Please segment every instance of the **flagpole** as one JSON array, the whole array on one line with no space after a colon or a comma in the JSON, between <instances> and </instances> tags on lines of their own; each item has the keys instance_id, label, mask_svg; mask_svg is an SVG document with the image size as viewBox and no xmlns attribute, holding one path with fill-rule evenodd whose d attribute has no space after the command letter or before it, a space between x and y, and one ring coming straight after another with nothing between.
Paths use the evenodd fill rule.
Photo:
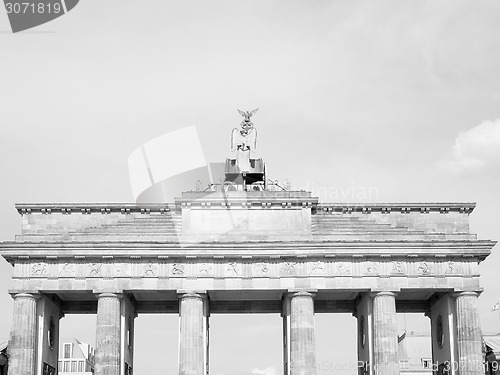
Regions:
<instances>
[{"instance_id":1,"label":"flagpole","mask_svg":"<svg viewBox=\"0 0 500 375\"><path fill-rule=\"evenodd\" d=\"M499 317L499 322L500 320L500 301L498 301L493 305L492 310L493 311L498 311ZM500 333L500 332L498 333L499 335Z\"/></svg>"}]
</instances>

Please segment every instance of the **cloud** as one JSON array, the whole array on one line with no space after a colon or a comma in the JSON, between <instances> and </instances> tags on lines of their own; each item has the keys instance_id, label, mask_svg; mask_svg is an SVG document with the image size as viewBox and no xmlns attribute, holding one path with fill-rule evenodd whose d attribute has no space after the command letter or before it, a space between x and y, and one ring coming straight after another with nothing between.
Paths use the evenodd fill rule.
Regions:
<instances>
[{"instance_id":1,"label":"cloud","mask_svg":"<svg viewBox=\"0 0 500 375\"><path fill-rule=\"evenodd\" d=\"M443 159L440 163L442 167L455 173L472 172L480 171L492 166L500 166L500 118L492 121L488 120L464 132L459 133L449 153Z\"/></svg>"},{"instance_id":2,"label":"cloud","mask_svg":"<svg viewBox=\"0 0 500 375\"><path fill-rule=\"evenodd\" d=\"M251 374L256 375L278 375L278 372L276 368L271 366L261 370L256 368L251 371Z\"/></svg>"}]
</instances>

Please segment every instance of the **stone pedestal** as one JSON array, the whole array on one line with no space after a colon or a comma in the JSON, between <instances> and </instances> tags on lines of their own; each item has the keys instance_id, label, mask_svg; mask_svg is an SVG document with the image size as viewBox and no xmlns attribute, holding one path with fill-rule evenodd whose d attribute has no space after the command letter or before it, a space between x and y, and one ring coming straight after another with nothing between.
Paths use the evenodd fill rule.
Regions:
<instances>
[{"instance_id":1,"label":"stone pedestal","mask_svg":"<svg viewBox=\"0 0 500 375\"><path fill-rule=\"evenodd\" d=\"M285 331L285 346L285 358L288 357L289 366L287 373L291 375L314 375L316 371L315 346L314 321L314 300L313 302L314 293L303 291L292 293L288 296L289 311L286 315L285 328L288 332Z\"/></svg>"},{"instance_id":2,"label":"stone pedestal","mask_svg":"<svg viewBox=\"0 0 500 375\"><path fill-rule=\"evenodd\" d=\"M286 241L311 240L311 205L317 203L317 198L311 197L311 192L297 191L216 191L184 192L181 197L175 200L177 204L182 206L182 239L186 241L228 241L269 240L273 241L282 240ZM268 209L273 207L281 209Z\"/></svg>"},{"instance_id":3,"label":"stone pedestal","mask_svg":"<svg viewBox=\"0 0 500 375\"><path fill-rule=\"evenodd\" d=\"M208 374L208 316L207 299L205 295L196 293L184 293L179 295L180 301L180 306L179 310L180 314L179 355L179 375L203 375Z\"/></svg>"},{"instance_id":4,"label":"stone pedestal","mask_svg":"<svg viewBox=\"0 0 500 375\"><path fill-rule=\"evenodd\" d=\"M395 293L389 292L379 292L373 294L373 319L374 341L374 354L373 373L376 375L399 375L398 350L398 339L396 313Z\"/></svg>"},{"instance_id":5,"label":"stone pedestal","mask_svg":"<svg viewBox=\"0 0 500 375\"><path fill-rule=\"evenodd\" d=\"M120 295L112 293L102 293L98 295L97 322L96 340L95 371L95 375L120 375L120 356L121 342L120 337L121 333L120 320L121 316Z\"/></svg>"},{"instance_id":6,"label":"stone pedestal","mask_svg":"<svg viewBox=\"0 0 500 375\"><path fill-rule=\"evenodd\" d=\"M36 299L34 295L26 293L23 293L14 295L14 311L12 327L9 346L9 375L32 375L36 374L36 346L37 330L36 307Z\"/></svg>"},{"instance_id":7,"label":"stone pedestal","mask_svg":"<svg viewBox=\"0 0 500 375\"><path fill-rule=\"evenodd\" d=\"M463 292L455 294L456 300L457 339L459 366L459 375L478 375L484 373L482 362L482 337L478 312L477 309L477 300L478 294L474 292Z\"/></svg>"}]
</instances>

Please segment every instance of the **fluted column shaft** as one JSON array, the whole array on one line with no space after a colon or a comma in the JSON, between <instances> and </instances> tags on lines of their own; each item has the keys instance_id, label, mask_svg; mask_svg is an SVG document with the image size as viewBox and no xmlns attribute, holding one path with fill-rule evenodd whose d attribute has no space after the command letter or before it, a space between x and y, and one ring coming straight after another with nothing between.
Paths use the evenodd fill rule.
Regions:
<instances>
[{"instance_id":1,"label":"fluted column shaft","mask_svg":"<svg viewBox=\"0 0 500 375\"><path fill-rule=\"evenodd\" d=\"M290 375L315 375L316 370L315 347L314 320L314 308L313 293L305 292L297 292L290 295Z\"/></svg>"},{"instance_id":2,"label":"fluted column shaft","mask_svg":"<svg viewBox=\"0 0 500 375\"><path fill-rule=\"evenodd\" d=\"M395 294L391 292L379 292L374 294L373 307L374 351L374 361L373 368L376 375L399 375L397 328Z\"/></svg>"},{"instance_id":3,"label":"fluted column shaft","mask_svg":"<svg viewBox=\"0 0 500 375\"><path fill-rule=\"evenodd\" d=\"M473 292L464 292L456 294L457 328L457 339L459 362L459 371L460 375L478 375L484 373L482 362L482 337L478 312L477 309L477 293Z\"/></svg>"},{"instance_id":4,"label":"fluted column shaft","mask_svg":"<svg viewBox=\"0 0 500 375\"><path fill-rule=\"evenodd\" d=\"M205 361L205 352L206 350L204 330L204 305L206 297L196 293L185 293L180 296L180 317L179 374L182 375L204 375L206 366Z\"/></svg>"},{"instance_id":5,"label":"fluted column shaft","mask_svg":"<svg viewBox=\"0 0 500 375\"><path fill-rule=\"evenodd\" d=\"M112 293L103 293L98 295L97 324L96 338L95 375L120 375L120 346L121 348L120 335L121 331L120 324L120 295Z\"/></svg>"},{"instance_id":6,"label":"fluted column shaft","mask_svg":"<svg viewBox=\"0 0 500 375\"><path fill-rule=\"evenodd\" d=\"M34 375L36 372L36 344L37 330L36 307L36 300L34 295L26 293L23 293L14 295L14 311L12 327L9 346L9 375Z\"/></svg>"}]
</instances>

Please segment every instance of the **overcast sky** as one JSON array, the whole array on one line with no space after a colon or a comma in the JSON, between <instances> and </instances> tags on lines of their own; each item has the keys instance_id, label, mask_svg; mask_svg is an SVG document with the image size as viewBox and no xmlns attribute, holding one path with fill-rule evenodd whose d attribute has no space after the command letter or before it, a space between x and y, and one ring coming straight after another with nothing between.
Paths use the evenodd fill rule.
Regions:
<instances>
[{"instance_id":1,"label":"overcast sky","mask_svg":"<svg viewBox=\"0 0 500 375\"><path fill-rule=\"evenodd\" d=\"M228 155L230 131L242 121L235 108L246 110L261 107L253 119L259 132L258 153L266 161L271 179L290 180L294 188L312 189L325 202L382 201L473 201L478 206L471 216L472 230L483 239L500 239L498 223L500 162L500 2L493 0L325 1L182 1L82 0L71 12L55 21L18 34L11 34L6 12L0 11L0 240L12 240L20 229L20 218L13 206L17 202L132 202L126 158L139 145L168 132L189 125L196 125L208 161L221 162ZM212 375L281 373L281 325L279 316L212 317ZM159 374L176 370L177 317L138 317L136 373ZM326 315L317 317L319 361L355 361L355 320L349 316ZM484 331L500 331L500 317L490 309L500 298L497 248L481 266L484 291L479 304ZM0 337L9 335L12 310L9 288L11 267L0 259ZM63 318L64 331L90 341L89 328L79 330L74 318ZM354 374L332 370L324 373Z\"/></svg>"}]
</instances>

